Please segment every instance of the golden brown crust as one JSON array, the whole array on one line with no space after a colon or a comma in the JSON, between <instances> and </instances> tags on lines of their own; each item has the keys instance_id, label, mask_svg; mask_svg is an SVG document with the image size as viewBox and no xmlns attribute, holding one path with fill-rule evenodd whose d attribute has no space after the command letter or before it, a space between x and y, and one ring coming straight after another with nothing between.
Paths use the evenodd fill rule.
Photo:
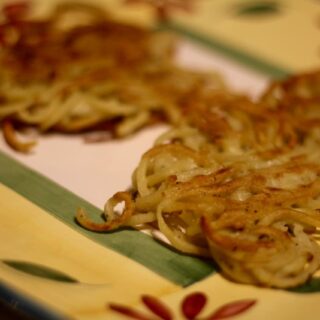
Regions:
<instances>
[{"instance_id":1,"label":"golden brown crust","mask_svg":"<svg viewBox=\"0 0 320 320\"><path fill-rule=\"evenodd\" d=\"M4 8L7 18L0 26L0 39L2 46L0 53L0 121L10 117L11 121L27 126L32 125L43 133L50 130L65 132L91 131L102 127L110 131L110 137L125 137L144 127L163 121L176 124L181 121L180 107L184 96L195 90L203 92L208 87L224 88L221 79L216 75L191 71L174 65L172 60L175 44L174 38L163 32L155 32L149 29L114 20L102 10L94 6L75 3L65 3L57 6L49 16L41 19L28 17L27 10L11 10L15 8L13 4Z\"/></svg>"},{"instance_id":2,"label":"golden brown crust","mask_svg":"<svg viewBox=\"0 0 320 320\"><path fill-rule=\"evenodd\" d=\"M309 88L313 96L302 99L296 86L305 85L317 87L317 73L301 77L297 76L276 84L285 92L275 105L269 99L273 97L274 83L256 103L249 98L224 92L198 93L183 103L184 123L172 129L157 140L156 145L144 154L133 176L132 194L135 207L133 214L123 223L137 228L155 228L161 231L172 245L182 252L205 257L211 255L221 268L223 274L234 281L270 287L293 287L306 282L320 267L320 247L317 241L317 236L320 225L320 167L318 161L320 154L320 131L316 99L319 89ZM111 206L104 213L112 217L112 203L108 201Z\"/></svg>"}]
</instances>

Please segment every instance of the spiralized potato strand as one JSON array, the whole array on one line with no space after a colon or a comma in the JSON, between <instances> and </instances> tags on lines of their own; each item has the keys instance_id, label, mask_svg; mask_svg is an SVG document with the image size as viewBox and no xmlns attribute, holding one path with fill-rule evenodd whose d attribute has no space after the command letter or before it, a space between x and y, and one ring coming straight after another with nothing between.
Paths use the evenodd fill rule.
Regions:
<instances>
[{"instance_id":1,"label":"spiralized potato strand","mask_svg":"<svg viewBox=\"0 0 320 320\"><path fill-rule=\"evenodd\" d=\"M135 208L130 219L136 215L140 218L134 227L156 228L165 236L171 245L180 251L194 255L207 257L209 253L219 266L226 277L238 282L263 286L284 288L297 286L307 281L319 269L320 261L319 231L320 227L320 114L319 110L320 86L320 72L295 76L281 82L272 83L258 101L253 102L247 97L221 91L199 92L183 104L183 121L157 139L154 146L144 154L134 173L131 194ZM110 207L105 213L107 224L113 224L112 210ZM145 214L147 218L153 213L157 219L145 223L140 219Z\"/></svg>"},{"instance_id":2,"label":"spiralized potato strand","mask_svg":"<svg viewBox=\"0 0 320 320\"><path fill-rule=\"evenodd\" d=\"M218 74L193 71L181 68L174 64L175 38L164 32L156 32L149 29L115 20L106 11L92 5L74 2L58 4L47 17L34 17L24 10L16 16L9 15L10 3L2 9L4 18L0 25L0 121L10 120L14 128L25 126L33 126L43 134L48 131L74 133L102 128L109 131L110 137L124 138L145 127L163 121L175 124L181 123L182 103L185 96L194 91L224 90L225 86ZM19 151L27 152L32 149L19 148L17 141L10 146Z\"/></svg>"}]
</instances>

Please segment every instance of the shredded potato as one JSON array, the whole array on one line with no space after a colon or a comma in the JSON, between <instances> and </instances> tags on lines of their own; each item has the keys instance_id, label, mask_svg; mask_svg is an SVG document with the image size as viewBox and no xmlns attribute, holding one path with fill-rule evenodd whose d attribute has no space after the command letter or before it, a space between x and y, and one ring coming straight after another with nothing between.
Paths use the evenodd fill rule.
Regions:
<instances>
[{"instance_id":1,"label":"shredded potato","mask_svg":"<svg viewBox=\"0 0 320 320\"><path fill-rule=\"evenodd\" d=\"M194 91L206 91L224 86L219 76L215 74L206 74L179 68L173 62L175 39L170 35L114 20L103 10L90 5L72 2L59 4L48 17L36 18L28 15L27 4L12 4L3 8L4 17L0 27L0 121L12 124L4 131L6 139L10 146L18 151L27 152L32 149L33 143L20 143L13 129L28 126L34 127L42 133L52 130L69 133L91 130L104 130L110 133L110 138L120 138L125 137L144 127L160 121L164 121L175 124L179 122L181 117L180 102L185 95Z\"/></svg>"},{"instance_id":2,"label":"shredded potato","mask_svg":"<svg viewBox=\"0 0 320 320\"><path fill-rule=\"evenodd\" d=\"M320 145L319 80L319 72L289 78L285 81L272 83L256 103L247 97L224 92L201 92L185 98L183 105L183 121L157 139L154 146L144 154L133 176L132 189L126 193L131 199L124 210L115 216L113 203L117 200L117 194L107 201L104 213L106 221L93 229L88 217L82 212L80 223L88 229L103 230L125 226L158 230L163 234L172 246L184 253L205 257L211 257L217 262L225 276L238 282L271 287L287 288L303 284L320 268L320 249L317 239L320 226L320 167L319 163Z\"/></svg>"},{"instance_id":3,"label":"shredded potato","mask_svg":"<svg viewBox=\"0 0 320 320\"><path fill-rule=\"evenodd\" d=\"M5 6L0 29L0 118L5 139L12 148L22 152L30 152L36 141L21 142L14 128L31 126L42 132L53 130L70 133L101 128L108 131L112 137L125 137L146 126L162 120L170 123L172 128L156 140L155 145L143 155L133 175L130 191L118 192L105 203L103 223L92 222L81 208L75 218L85 228L96 231L110 231L124 226L160 232L172 246L184 253L204 257L211 257L217 262L225 276L238 282L271 287L287 288L303 284L320 268L320 248L317 241L320 225L320 108L320 72L297 75L286 80L273 82L257 102L246 96L234 94L227 89L218 75L187 70L176 66L173 61L174 43L172 37L114 20L106 13L92 6L71 3L59 5L48 18L36 19L29 17L26 12L27 7Z\"/></svg>"}]
</instances>

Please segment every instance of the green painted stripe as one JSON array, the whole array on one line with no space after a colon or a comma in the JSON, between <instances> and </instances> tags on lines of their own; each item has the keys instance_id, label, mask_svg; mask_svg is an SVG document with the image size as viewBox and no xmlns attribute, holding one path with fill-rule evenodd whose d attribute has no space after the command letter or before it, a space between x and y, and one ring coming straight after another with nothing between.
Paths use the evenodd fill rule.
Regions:
<instances>
[{"instance_id":1,"label":"green painted stripe","mask_svg":"<svg viewBox=\"0 0 320 320\"><path fill-rule=\"evenodd\" d=\"M101 212L99 209L62 187L47 178L0 152L0 181L5 185L45 210L77 231L100 244L116 251L142 264L167 279L181 286L186 286L204 278L215 271L214 266L211 262L206 261L193 257L181 254L170 249L159 243L143 233L133 230L124 230L107 233L96 233L84 229L75 222L74 218L77 207L83 207L92 216L100 216Z\"/></svg>"},{"instance_id":2,"label":"green painted stripe","mask_svg":"<svg viewBox=\"0 0 320 320\"><path fill-rule=\"evenodd\" d=\"M163 29L172 31L184 36L205 46L210 49L220 53L226 57L230 58L252 69L270 77L280 79L288 76L293 73L291 71L276 65L272 64L248 53L240 50L212 37L208 37L195 31L191 30L187 27L173 22L171 22L166 24L159 27L159 29Z\"/></svg>"}]
</instances>

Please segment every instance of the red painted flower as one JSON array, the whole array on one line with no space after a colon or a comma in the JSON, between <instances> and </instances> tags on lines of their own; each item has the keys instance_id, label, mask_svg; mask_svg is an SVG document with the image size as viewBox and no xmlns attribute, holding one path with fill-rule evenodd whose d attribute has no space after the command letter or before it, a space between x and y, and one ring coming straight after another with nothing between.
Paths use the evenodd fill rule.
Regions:
<instances>
[{"instance_id":1,"label":"red painted flower","mask_svg":"<svg viewBox=\"0 0 320 320\"><path fill-rule=\"evenodd\" d=\"M159 22L164 22L169 20L172 11L177 10L182 10L186 12L192 12L193 8L193 4L195 0L124 0L125 5L126 4L136 4L140 3L148 5L154 8L155 13L156 17Z\"/></svg>"},{"instance_id":2,"label":"red painted flower","mask_svg":"<svg viewBox=\"0 0 320 320\"><path fill-rule=\"evenodd\" d=\"M256 300L238 300L240 301L235 301L224 305L219 308L212 314L205 319L207 320L219 320L229 318L237 315L244 312L253 306L256 302Z\"/></svg>"},{"instance_id":3,"label":"red painted flower","mask_svg":"<svg viewBox=\"0 0 320 320\"><path fill-rule=\"evenodd\" d=\"M201 312L205 305L207 300L206 296L202 293L198 292L200 293L194 293L186 296L182 302L181 307L182 312L186 319L191 320L195 319L197 315Z\"/></svg>"},{"instance_id":4,"label":"red painted flower","mask_svg":"<svg viewBox=\"0 0 320 320\"><path fill-rule=\"evenodd\" d=\"M169 308L165 305L158 299L152 296L148 295L144 295L143 297L142 295L142 301L146 307L160 318L164 320L172 320L173 318L172 314Z\"/></svg>"},{"instance_id":5,"label":"red painted flower","mask_svg":"<svg viewBox=\"0 0 320 320\"><path fill-rule=\"evenodd\" d=\"M256 300L249 299L247 300L241 300L232 302L224 305L219 308L206 317L200 319L207 320L215 320L228 319L244 312L251 308L256 302ZM181 303L181 312L186 320L197 320L197 316L202 312L207 300L206 295L200 292L196 292L186 296ZM148 295L142 295L142 303L159 319L166 320L174 320L173 312L162 302L158 298ZM132 308L116 304L110 303L108 306L111 310L129 318L137 320L153 320L154 318Z\"/></svg>"}]
</instances>

